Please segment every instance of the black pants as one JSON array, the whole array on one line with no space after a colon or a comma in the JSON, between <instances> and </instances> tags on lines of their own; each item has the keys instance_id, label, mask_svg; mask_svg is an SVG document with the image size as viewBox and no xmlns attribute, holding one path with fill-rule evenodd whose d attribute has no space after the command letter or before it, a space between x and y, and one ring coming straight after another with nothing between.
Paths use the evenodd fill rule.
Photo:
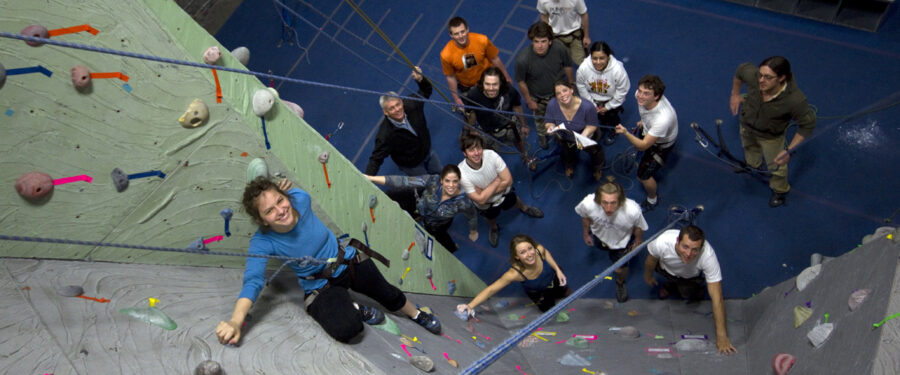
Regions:
<instances>
[{"instance_id":1,"label":"black pants","mask_svg":"<svg viewBox=\"0 0 900 375\"><path fill-rule=\"evenodd\" d=\"M371 259L360 262L355 258L340 275L329 280L328 285L320 289L312 302L307 308L307 313L335 340L346 343L360 333L364 329L361 314L353 305L348 289L352 289L373 299L384 306L388 311L396 311L405 305L407 299L403 292L386 281ZM311 294L305 297L310 298Z\"/></svg>"},{"instance_id":2,"label":"black pants","mask_svg":"<svg viewBox=\"0 0 900 375\"><path fill-rule=\"evenodd\" d=\"M569 293L569 288L566 286L559 286L560 282L558 278L555 275L552 283L548 288L538 291L526 290L526 295L534 302L541 312L546 312L555 305L557 301L566 297Z\"/></svg>"},{"instance_id":3,"label":"black pants","mask_svg":"<svg viewBox=\"0 0 900 375\"><path fill-rule=\"evenodd\" d=\"M432 225L428 224L423 225L428 232L442 245L449 251L452 253L458 249L456 244L451 237L448 232L448 231L452 224L453 220L452 219L445 224Z\"/></svg>"},{"instance_id":4,"label":"black pants","mask_svg":"<svg viewBox=\"0 0 900 375\"><path fill-rule=\"evenodd\" d=\"M557 139L561 152L560 157L566 169L573 169L578 160L578 154L579 150L576 146L576 144L559 138ZM599 138L596 132L591 138L598 142L598 144L582 149L589 154L591 159L591 167L592 173L601 172L605 163L605 156L603 148L599 142Z\"/></svg>"},{"instance_id":5,"label":"black pants","mask_svg":"<svg viewBox=\"0 0 900 375\"><path fill-rule=\"evenodd\" d=\"M658 263L655 271L666 279L666 284L660 287L666 288L671 294L678 293L682 298L686 298L693 301L697 301L703 298L705 290L705 280L702 275L702 274L692 278L684 278L673 275L661 268L661 267Z\"/></svg>"}]
</instances>

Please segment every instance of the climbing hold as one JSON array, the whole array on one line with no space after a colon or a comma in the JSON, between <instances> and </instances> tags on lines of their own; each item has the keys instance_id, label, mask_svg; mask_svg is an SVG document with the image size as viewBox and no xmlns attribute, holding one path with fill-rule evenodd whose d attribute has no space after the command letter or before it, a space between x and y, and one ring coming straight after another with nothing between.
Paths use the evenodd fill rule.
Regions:
<instances>
[{"instance_id":1,"label":"climbing hold","mask_svg":"<svg viewBox=\"0 0 900 375\"><path fill-rule=\"evenodd\" d=\"M559 322L566 322L570 320L570 319L569 315L565 312L560 312L556 317L556 321Z\"/></svg>"},{"instance_id":2,"label":"climbing hold","mask_svg":"<svg viewBox=\"0 0 900 375\"><path fill-rule=\"evenodd\" d=\"M287 107L289 108L296 114L301 118L305 117L304 116L304 111L302 107L295 103L290 101L282 100Z\"/></svg>"},{"instance_id":3,"label":"climbing hold","mask_svg":"<svg viewBox=\"0 0 900 375\"><path fill-rule=\"evenodd\" d=\"M535 344L540 342L542 338L540 337L530 335L523 340L517 345L521 348L527 348L532 346Z\"/></svg>"},{"instance_id":4,"label":"climbing hold","mask_svg":"<svg viewBox=\"0 0 900 375\"><path fill-rule=\"evenodd\" d=\"M450 280L452 281L448 281L448 293L449 295L453 295L456 289L456 285L455 280Z\"/></svg>"},{"instance_id":5,"label":"climbing hold","mask_svg":"<svg viewBox=\"0 0 900 375\"><path fill-rule=\"evenodd\" d=\"M590 361L584 358L572 351L570 351L558 360L556 361L561 364L567 366L586 367L590 367Z\"/></svg>"},{"instance_id":6,"label":"climbing hold","mask_svg":"<svg viewBox=\"0 0 900 375\"><path fill-rule=\"evenodd\" d=\"M196 128L205 124L209 116L209 111L207 106L203 100L197 98L192 101L187 108L178 121L184 128Z\"/></svg>"},{"instance_id":7,"label":"climbing hold","mask_svg":"<svg viewBox=\"0 0 900 375\"><path fill-rule=\"evenodd\" d=\"M800 291L804 290L808 284L817 277L821 271L822 267L822 264L818 264L805 269L797 276L796 280L797 290Z\"/></svg>"},{"instance_id":8,"label":"climbing hold","mask_svg":"<svg viewBox=\"0 0 900 375\"><path fill-rule=\"evenodd\" d=\"M328 151L323 151L323 152L319 154L318 159L319 162L324 164L325 163L327 162L329 158L329 154Z\"/></svg>"},{"instance_id":9,"label":"climbing hold","mask_svg":"<svg viewBox=\"0 0 900 375\"><path fill-rule=\"evenodd\" d=\"M408 359L409 363L414 367L425 372L431 372L434 368L434 364L432 360L426 356L414 356Z\"/></svg>"},{"instance_id":10,"label":"climbing hold","mask_svg":"<svg viewBox=\"0 0 900 375\"><path fill-rule=\"evenodd\" d=\"M216 64L221 57L221 52L217 46L211 46L205 50L202 56L203 60L206 64Z\"/></svg>"},{"instance_id":11,"label":"climbing hold","mask_svg":"<svg viewBox=\"0 0 900 375\"><path fill-rule=\"evenodd\" d=\"M254 180L258 177L263 177L268 178L269 176L267 165L264 159L260 158L255 158L249 163L246 174L248 183Z\"/></svg>"},{"instance_id":12,"label":"climbing hold","mask_svg":"<svg viewBox=\"0 0 900 375\"><path fill-rule=\"evenodd\" d=\"M389 316L385 315L385 320L380 324L371 326L390 333L397 336L401 334L399 327L397 325Z\"/></svg>"},{"instance_id":13,"label":"climbing hold","mask_svg":"<svg viewBox=\"0 0 900 375\"><path fill-rule=\"evenodd\" d=\"M632 338L632 339L640 337L640 331L636 328L632 326L625 326L620 329L619 334L623 337L628 338Z\"/></svg>"},{"instance_id":14,"label":"climbing hold","mask_svg":"<svg viewBox=\"0 0 900 375\"><path fill-rule=\"evenodd\" d=\"M857 290L851 293L848 303L850 311L854 311L864 302L867 297L871 292L871 289L860 289L862 290Z\"/></svg>"},{"instance_id":15,"label":"climbing hold","mask_svg":"<svg viewBox=\"0 0 900 375\"><path fill-rule=\"evenodd\" d=\"M626 314L632 317L639 315L639 313L635 310L631 310Z\"/></svg>"},{"instance_id":16,"label":"climbing hold","mask_svg":"<svg viewBox=\"0 0 900 375\"><path fill-rule=\"evenodd\" d=\"M612 309L615 307L615 303L607 300L608 301L604 301L603 306L604 309Z\"/></svg>"},{"instance_id":17,"label":"climbing hold","mask_svg":"<svg viewBox=\"0 0 900 375\"><path fill-rule=\"evenodd\" d=\"M92 77L90 72L87 67L79 65L71 68L71 79L76 89L81 89L86 87L90 85Z\"/></svg>"},{"instance_id":18,"label":"climbing hold","mask_svg":"<svg viewBox=\"0 0 900 375\"><path fill-rule=\"evenodd\" d=\"M122 170L118 168L114 168L111 172L111 179L117 191L117 192L121 192L125 190L129 185L129 180L126 174Z\"/></svg>"},{"instance_id":19,"label":"climbing hold","mask_svg":"<svg viewBox=\"0 0 900 375\"><path fill-rule=\"evenodd\" d=\"M194 375L224 375L225 373L221 366L218 362L211 360L207 360L202 362L196 367L194 371Z\"/></svg>"},{"instance_id":20,"label":"climbing hold","mask_svg":"<svg viewBox=\"0 0 900 375\"><path fill-rule=\"evenodd\" d=\"M774 356L772 362L773 369L776 375L786 375L789 371L795 361L795 357L793 355L786 353L779 353Z\"/></svg>"},{"instance_id":21,"label":"climbing hold","mask_svg":"<svg viewBox=\"0 0 900 375\"><path fill-rule=\"evenodd\" d=\"M47 39L51 38L50 37L49 30L44 27L40 25L34 24L35 25L30 25L24 28L21 32L22 35ZM35 41L25 41L29 46L36 47L43 45L43 43Z\"/></svg>"},{"instance_id":22,"label":"climbing hold","mask_svg":"<svg viewBox=\"0 0 900 375\"><path fill-rule=\"evenodd\" d=\"M160 302L159 299L153 298L154 297L149 297L148 299L148 303L150 307L155 307L156 304Z\"/></svg>"},{"instance_id":23,"label":"climbing hold","mask_svg":"<svg viewBox=\"0 0 900 375\"><path fill-rule=\"evenodd\" d=\"M505 300L501 300L493 305L497 309L501 309L509 306L510 304L510 302L509 301L504 299Z\"/></svg>"},{"instance_id":24,"label":"climbing hold","mask_svg":"<svg viewBox=\"0 0 900 375\"><path fill-rule=\"evenodd\" d=\"M811 343L815 348L819 348L829 337L832 332L834 327L834 323L826 323L815 326L807 335L807 337Z\"/></svg>"},{"instance_id":25,"label":"climbing hold","mask_svg":"<svg viewBox=\"0 0 900 375\"><path fill-rule=\"evenodd\" d=\"M252 105L254 112L257 116L262 117L271 110L278 95L277 91L274 88L269 87L257 90L254 94L252 100Z\"/></svg>"},{"instance_id":26,"label":"climbing hold","mask_svg":"<svg viewBox=\"0 0 900 375\"><path fill-rule=\"evenodd\" d=\"M154 307L136 308L132 307L130 308L124 308L119 310L120 313L124 314L151 324L153 324L168 330L174 330L178 325L160 309Z\"/></svg>"},{"instance_id":27,"label":"climbing hold","mask_svg":"<svg viewBox=\"0 0 900 375\"><path fill-rule=\"evenodd\" d=\"M73 285L68 285L70 286L65 286L58 289L57 292L60 295L66 297L76 297L84 294L84 290L81 286Z\"/></svg>"},{"instance_id":28,"label":"climbing hold","mask_svg":"<svg viewBox=\"0 0 900 375\"><path fill-rule=\"evenodd\" d=\"M805 322L811 315L813 310L805 306L796 306L794 309L794 327L797 328Z\"/></svg>"},{"instance_id":29,"label":"climbing hold","mask_svg":"<svg viewBox=\"0 0 900 375\"><path fill-rule=\"evenodd\" d=\"M242 46L238 47L231 51L231 53L242 65L247 66L250 56L250 52L248 48Z\"/></svg>"},{"instance_id":30,"label":"climbing hold","mask_svg":"<svg viewBox=\"0 0 900 375\"><path fill-rule=\"evenodd\" d=\"M573 337L566 340L566 344L572 346L576 348L583 349L587 348L589 343L585 338L579 337Z\"/></svg>"},{"instance_id":31,"label":"climbing hold","mask_svg":"<svg viewBox=\"0 0 900 375\"><path fill-rule=\"evenodd\" d=\"M680 352L688 352L692 351L697 352L701 352L711 350L712 347L710 342L708 340L694 339L683 339L678 341L675 345L676 350Z\"/></svg>"},{"instance_id":32,"label":"climbing hold","mask_svg":"<svg viewBox=\"0 0 900 375\"><path fill-rule=\"evenodd\" d=\"M30 172L22 175L17 179L14 185L16 190L20 196L30 201L39 201L53 192L54 188L54 183L52 177L45 173L39 172Z\"/></svg>"}]
</instances>

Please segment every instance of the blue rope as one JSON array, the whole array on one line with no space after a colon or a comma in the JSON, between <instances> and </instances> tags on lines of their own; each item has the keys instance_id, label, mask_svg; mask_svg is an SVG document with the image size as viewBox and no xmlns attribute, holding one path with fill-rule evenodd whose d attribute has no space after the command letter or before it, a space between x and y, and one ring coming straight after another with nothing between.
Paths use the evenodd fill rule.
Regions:
<instances>
[{"instance_id":1,"label":"blue rope","mask_svg":"<svg viewBox=\"0 0 900 375\"><path fill-rule=\"evenodd\" d=\"M48 39L0 31L0 37L15 39L89 51L153 61L171 64L187 66L251 75L262 78L272 79L313 86L382 96L384 92L300 79L253 71L195 62L162 57L151 55L94 46L78 43ZM397 96L402 99L418 101L443 105L455 105L447 102L410 96ZM518 115L517 112L486 109L482 107L464 106L465 109L480 110L514 115ZM536 117L528 114L524 116Z\"/></svg>"},{"instance_id":2,"label":"blue rope","mask_svg":"<svg viewBox=\"0 0 900 375\"><path fill-rule=\"evenodd\" d=\"M573 302L604 281L604 277L608 276L629 261L658 236L675 225L683 221L692 222L703 208L699 205L697 208L682 211L679 217L627 254L583 286L558 303L552 308L531 322L501 343L483 357L473 363L467 368L459 374L479 374L506 352L527 336L556 315Z\"/></svg>"},{"instance_id":3,"label":"blue rope","mask_svg":"<svg viewBox=\"0 0 900 375\"><path fill-rule=\"evenodd\" d=\"M327 264L327 260L319 259L310 256L296 257L279 256L275 255L251 254L192 249L186 249L140 245L136 245L91 241L23 236L13 236L0 234L0 240L64 244L70 244L90 246L111 247L146 250L187 253L207 255L214 255L274 259L278 259L284 261L297 262L302 267L313 265Z\"/></svg>"},{"instance_id":4,"label":"blue rope","mask_svg":"<svg viewBox=\"0 0 900 375\"><path fill-rule=\"evenodd\" d=\"M328 36L331 41L341 47L378 72L405 88L405 84L391 75L369 60L361 56L358 52L342 43L338 40L333 35L326 33L317 26L294 10L277 0L273 0L273 2L287 11L317 32ZM429 100L419 97L410 97L398 96L399 98L440 104L437 108L462 124L464 128L475 130L485 138L489 139L508 148L514 148L514 146L507 143L503 142L480 129L472 126L462 120L459 116L455 115L443 106L455 104L446 102ZM487 111L514 114L519 114L516 112L508 112L490 109L488 107ZM364 42L364 40L351 33L336 23L340 30L343 30ZM423 79L427 79L435 86L434 81L428 78L423 74ZM523 114L523 116L538 118L532 115ZM477 108L484 110L484 107L479 105ZM311 8L313 6L307 5Z\"/></svg>"}]
</instances>

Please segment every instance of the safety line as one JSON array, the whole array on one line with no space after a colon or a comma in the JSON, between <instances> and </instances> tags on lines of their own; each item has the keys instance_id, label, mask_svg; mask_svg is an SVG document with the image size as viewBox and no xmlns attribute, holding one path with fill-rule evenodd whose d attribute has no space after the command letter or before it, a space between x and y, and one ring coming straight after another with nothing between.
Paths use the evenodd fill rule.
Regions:
<instances>
[{"instance_id":1,"label":"safety line","mask_svg":"<svg viewBox=\"0 0 900 375\"><path fill-rule=\"evenodd\" d=\"M648 244L665 231L683 221L692 223L698 214L704 209L701 205L692 209L677 213L678 219L670 223L610 266L600 274L564 299L501 343L480 359L474 362L459 374L479 374L506 352L527 336L556 315L573 302L604 281L604 277L608 276L625 264L644 249Z\"/></svg>"},{"instance_id":2,"label":"safety line","mask_svg":"<svg viewBox=\"0 0 900 375\"><path fill-rule=\"evenodd\" d=\"M294 78L249 70L245 70L215 65L182 60L107 48L59 40L48 39L0 31L0 37L11 39L15 39L89 51L140 59L178 65L188 66L207 69L214 69L241 74L251 75L262 78L278 80L345 91L349 91L381 96L384 92L352 87ZM442 105L447 105L450 103L418 97L397 95L398 98ZM518 115L517 112L481 108L481 107L464 106L463 108L477 110ZM524 114L524 116L537 117L532 115Z\"/></svg>"},{"instance_id":3,"label":"safety line","mask_svg":"<svg viewBox=\"0 0 900 375\"><path fill-rule=\"evenodd\" d=\"M124 248L157 251L190 253L194 254L260 258L298 262L301 267L312 265L326 264L328 260L314 258L310 256L296 257L289 257L285 256L241 253L214 251L203 249L160 247L156 246L136 245L95 241L89 241L65 239L27 236L15 236L0 234L0 240L30 242L83 245L87 246Z\"/></svg>"},{"instance_id":4,"label":"safety line","mask_svg":"<svg viewBox=\"0 0 900 375\"><path fill-rule=\"evenodd\" d=\"M343 0L384 40L384 41L388 43L395 52L408 64L411 69L416 69L416 66L393 42L368 16L353 0ZM423 75L424 79L428 79L429 83L431 83L435 90L448 102L452 102L433 82L431 79Z\"/></svg>"}]
</instances>

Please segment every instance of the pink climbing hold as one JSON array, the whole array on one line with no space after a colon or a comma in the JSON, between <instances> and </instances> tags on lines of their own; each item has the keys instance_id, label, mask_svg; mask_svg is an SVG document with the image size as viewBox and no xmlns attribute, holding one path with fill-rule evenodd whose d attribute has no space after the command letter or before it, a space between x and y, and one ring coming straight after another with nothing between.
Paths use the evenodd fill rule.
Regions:
<instances>
[{"instance_id":1,"label":"pink climbing hold","mask_svg":"<svg viewBox=\"0 0 900 375\"><path fill-rule=\"evenodd\" d=\"M40 25L35 24L25 27L20 33L27 36L48 39L50 38L49 30L44 27ZM43 45L43 43L36 41L25 41L29 46L36 47Z\"/></svg>"},{"instance_id":2,"label":"pink climbing hold","mask_svg":"<svg viewBox=\"0 0 900 375\"><path fill-rule=\"evenodd\" d=\"M53 192L54 186L52 177L45 173L39 172L30 172L22 175L17 179L14 186L19 195L28 200L33 201L38 201Z\"/></svg>"},{"instance_id":3,"label":"pink climbing hold","mask_svg":"<svg viewBox=\"0 0 900 375\"><path fill-rule=\"evenodd\" d=\"M795 361L795 357L793 355L786 353L778 353L773 359L772 364L774 372L778 375L784 375L788 373Z\"/></svg>"}]
</instances>

